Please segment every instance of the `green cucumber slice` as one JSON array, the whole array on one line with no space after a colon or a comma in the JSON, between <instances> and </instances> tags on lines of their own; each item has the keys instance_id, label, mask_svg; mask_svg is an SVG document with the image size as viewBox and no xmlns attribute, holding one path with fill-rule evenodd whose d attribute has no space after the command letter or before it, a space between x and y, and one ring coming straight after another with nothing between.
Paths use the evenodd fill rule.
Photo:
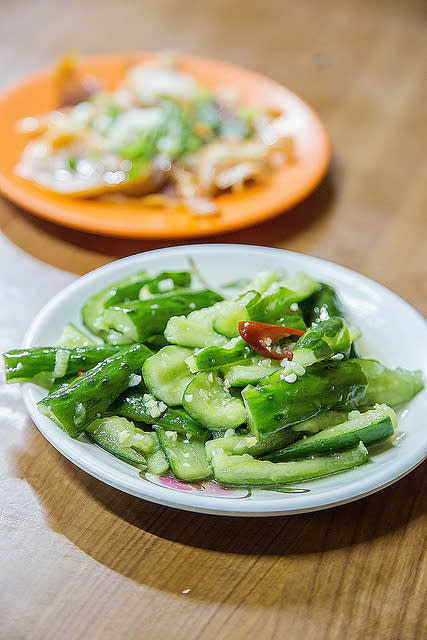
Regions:
<instances>
[{"instance_id":1,"label":"green cucumber slice","mask_svg":"<svg viewBox=\"0 0 427 640\"><path fill-rule=\"evenodd\" d=\"M195 421L181 408L172 408L168 407L164 409L154 396L136 389L134 390L128 390L123 394L119 398L110 409L116 414L135 421L150 424L156 424L165 427L170 430L177 430L184 434L189 433L203 438L207 431Z\"/></svg>"},{"instance_id":2,"label":"green cucumber slice","mask_svg":"<svg viewBox=\"0 0 427 640\"><path fill-rule=\"evenodd\" d=\"M154 444L148 434L137 428L130 422L124 418L116 416L96 419L86 427L85 431L88 436L100 446L117 457L129 463L136 464L142 468L146 468L146 458L143 454L150 453L154 448ZM138 451L132 447L134 443L138 445Z\"/></svg>"},{"instance_id":3,"label":"green cucumber slice","mask_svg":"<svg viewBox=\"0 0 427 640\"><path fill-rule=\"evenodd\" d=\"M60 337L56 343L56 346L73 347L84 346L88 346L95 345L95 342L86 334L79 329L72 323L68 323L64 328L62 332Z\"/></svg>"},{"instance_id":4,"label":"green cucumber slice","mask_svg":"<svg viewBox=\"0 0 427 640\"><path fill-rule=\"evenodd\" d=\"M306 480L353 468L368 461L368 453L365 444L361 443L356 447L345 451L324 456L318 456L298 461L274 463L266 460L257 460L248 455L233 455L229 456L220 449L213 451L212 463L215 480L233 485L271 486Z\"/></svg>"},{"instance_id":5,"label":"green cucumber slice","mask_svg":"<svg viewBox=\"0 0 427 640\"><path fill-rule=\"evenodd\" d=\"M137 273L107 287L87 300L82 308L82 319L84 324L93 334L98 335L102 334L102 329L99 328L99 321L106 308L111 305L116 304L123 301L137 298L140 289L147 280L147 274L144 270Z\"/></svg>"},{"instance_id":6,"label":"green cucumber slice","mask_svg":"<svg viewBox=\"0 0 427 640\"><path fill-rule=\"evenodd\" d=\"M198 310L192 312L186 316L172 316L167 323L164 333L167 340L171 343L189 347L200 348L213 345L220 345L227 344L227 339L219 334L213 329L213 325L218 308L219 302L211 306Z\"/></svg>"},{"instance_id":7,"label":"green cucumber slice","mask_svg":"<svg viewBox=\"0 0 427 640\"><path fill-rule=\"evenodd\" d=\"M163 451L174 474L178 479L189 482L205 479L211 477L212 473L211 467L206 456L204 441L197 438L190 439L175 431L168 430L163 427L156 426L156 432Z\"/></svg>"},{"instance_id":8,"label":"green cucumber slice","mask_svg":"<svg viewBox=\"0 0 427 640\"><path fill-rule=\"evenodd\" d=\"M243 362L227 366L221 367L221 372L224 376L225 380L227 380L231 387L243 387L249 384L255 384L266 376L269 376L281 369L280 361L264 358L261 356L256 356Z\"/></svg>"},{"instance_id":9,"label":"green cucumber slice","mask_svg":"<svg viewBox=\"0 0 427 640\"><path fill-rule=\"evenodd\" d=\"M184 347L172 345L163 348L148 358L144 363L142 371L144 381L149 391L157 398L163 401L166 405L171 406L181 405L184 392L187 386L194 376L190 371L185 361L192 353L192 350Z\"/></svg>"},{"instance_id":10,"label":"green cucumber slice","mask_svg":"<svg viewBox=\"0 0 427 640\"><path fill-rule=\"evenodd\" d=\"M269 454L263 458L275 462L283 462L313 455L348 449L355 446L360 440L366 445L383 440L394 433L394 426L397 422L397 417L393 410L385 404L378 407L336 426L327 428L314 435L302 439L284 448Z\"/></svg>"},{"instance_id":11,"label":"green cucumber slice","mask_svg":"<svg viewBox=\"0 0 427 640\"><path fill-rule=\"evenodd\" d=\"M183 398L183 404L184 408L190 415L195 420L200 424L213 431L223 430L240 426L247 420L246 410L240 397L233 397L225 386L221 378L215 372L200 372L194 377L185 390Z\"/></svg>"},{"instance_id":12,"label":"green cucumber slice","mask_svg":"<svg viewBox=\"0 0 427 640\"><path fill-rule=\"evenodd\" d=\"M284 429L261 441L257 441L256 437L249 435L244 436L240 435L234 435L208 440L205 445L208 460L212 459L213 453L217 448L221 449L228 455L238 455L249 454L254 457L260 456L275 450L280 449L296 441L302 435L288 429Z\"/></svg>"},{"instance_id":13,"label":"green cucumber slice","mask_svg":"<svg viewBox=\"0 0 427 640\"><path fill-rule=\"evenodd\" d=\"M218 307L217 313L213 325L214 330L224 336L231 338L239 337L239 331L238 326L239 322L249 320L250 318L248 309L259 300L260 294L255 291L248 291L235 300L230 300L222 302Z\"/></svg>"}]
</instances>

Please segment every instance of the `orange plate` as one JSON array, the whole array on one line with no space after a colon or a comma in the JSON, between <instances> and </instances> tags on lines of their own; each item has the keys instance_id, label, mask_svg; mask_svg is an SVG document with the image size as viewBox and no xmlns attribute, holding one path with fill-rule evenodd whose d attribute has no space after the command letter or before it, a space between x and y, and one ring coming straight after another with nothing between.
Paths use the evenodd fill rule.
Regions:
<instances>
[{"instance_id":1,"label":"orange plate","mask_svg":"<svg viewBox=\"0 0 427 640\"><path fill-rule=\"evenodd\" d=\"M228 193L217 197L220 215L202 217L192 215L183 207L161 209L91 200L80 200L68 198L42 190L15 174L14 168L28 139L16 130L15 124L20 118L45 112L57 108L52 78L52 69L41 71L15 85L0 96L0 121L1 133L0 156L0 190L13 202L52 222L99 234L130 237L165 238L195 237L225 232L252 225L267 219L292 206L309 194L320 181L328 166L330 154L328 137L324 127L315 113L297 96L271 79L237 66L214 60L182 55L180 67L192 74L205 87L236 86L243 101L255 105L284 109L290 119L295 143L296 160L290 165L277 170L272 178L263 185L250 187L238 193ZM80 65L82 72L95 76L109 89L114 89L122 79L128 66L151 58L155 54L135 53L82 58Z\"/></svg>"}]
</instances>

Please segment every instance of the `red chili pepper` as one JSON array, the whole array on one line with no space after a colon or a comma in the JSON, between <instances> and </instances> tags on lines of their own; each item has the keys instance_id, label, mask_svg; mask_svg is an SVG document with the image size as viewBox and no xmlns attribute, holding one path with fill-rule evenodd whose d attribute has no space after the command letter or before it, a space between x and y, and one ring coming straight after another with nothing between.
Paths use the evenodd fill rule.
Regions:
<instances>
[{"instance_id":1,"label":"red chili pepper","mask_svg":"<svg viewBox=\"0 0 427 640\"><path fill-rule=\"evenodd\" d=\"M294 354L290 351L286 351L279 353L271 350L265 341L269 338L272 344L280 338L294 336L301 337L306 331L297 329L271 324L253 321L245 321L239 323L239 332L244 341L259 354L265 357L280 360L286 358L291 361Z\"/></svg>"}]
</instances>

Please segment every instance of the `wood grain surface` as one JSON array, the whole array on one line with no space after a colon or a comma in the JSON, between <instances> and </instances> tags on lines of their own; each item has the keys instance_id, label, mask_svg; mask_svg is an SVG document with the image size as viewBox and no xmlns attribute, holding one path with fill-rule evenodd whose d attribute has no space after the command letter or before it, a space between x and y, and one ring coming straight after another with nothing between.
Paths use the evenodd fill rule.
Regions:
<instances>
[{"instance_id":1,"label":"wood grain surface","mask_svg":"<svg viewBox=\"0 0 427 640\"><path fill-rule=\"evenodd\" d=\"M45 441L27 416L17 388L0 386L0 550L0 638L7 640L253 640L341 639L417 640L425 637L425 475L422 467L381 493L342 507L306 515L263 519L237 519L190 514L150 504L109 488L73 466ZM210 240L214 242L237 242L281 247L329 259L368 275L397 292L423 313L427 313L426 209L427 199L427 157L425 151L427 34L423 2L390 0L365 1L203 0L199 2L164 0L73 0L4 0L0 4L0 82L2 86L54 60L64 49L85 53L140 49L173 49L225 59L258 70L289 86L319 112L330 132L333 148L332 167L319 189L300 206L265 225ZM168 244L95 237L48 224L2 200L0 206L0 350L19 345L31 319L50 297L82 273L122 256Z\"/></svg>"}]
</instances>

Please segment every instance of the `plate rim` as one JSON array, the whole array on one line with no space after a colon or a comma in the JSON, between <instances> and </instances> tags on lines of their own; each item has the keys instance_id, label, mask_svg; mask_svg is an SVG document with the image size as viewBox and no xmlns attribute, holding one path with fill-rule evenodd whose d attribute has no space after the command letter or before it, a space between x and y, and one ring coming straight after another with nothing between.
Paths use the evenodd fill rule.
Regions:
<instances>
[{"instance_id":1,"label":"plate rim","mask_svg":"<svg viewBox=\"0 0 427 640\"><path fill-rule=\"evenodd\" d=\"M377 492L399 480L421 464L426 457L421 448L416 449L399 464L394 464L392 469L386 465L385 469L377 470L375 483L361 477L349 485L350 489L345 497L338 499L325 500L320 504L313 504L296 508L286 508L286 504L271 506L265 511L257 504L246 498L241 504L241 508L237 509L239 498L232 499L175 491L166 487L160 487L146 481L141 481L141 490L135 490L131 485L135 479L129 475L117 473L122 480L107 478L95 459L87 464L87 456L80 453L78 462L70 450L77 441L69 437L47 418L39 413L32 397L33 384L27 383L22 386L22 393L25 405L38 430L61 454L82 470L108 485L137 497L166 506L194 512L243 517L251 516L266 517L312 512L345 504L362 498ZM377 288L390 295L420 322L427 334L427 326L422 315L400 296L393 291L373 280L348 268L333 262L300 253L277 248L242 244L210 243L162 248L133 255L106 264L78 278L56 294L36 315L26 333L23 342L24 346L30 346L39 330L48 319L52 311L63 303L71 293L80 288L82 282L86 283L116 270L118 264L138 262L155 254L165 254L174 255L193 253L201 253L205 250L214 251L260 251L277 256L297 256L313 266L320 263L351 277L356 276L366 286ZM343 492L343 487L333 490L332 495ZM46 424L54 427L51 434ZM360 485L365 485L365 489L361 492Z\"/></svg>"},{"instance_id":2,"label":"plate rim","mask_svg":"<svg viewBox=\"0 0 427 640\"><path fill-rule=\"evenodd\" d=\"M315 109L299 95L283 84L267 75L243 66L221 59L183 53L179 56L186 62L204 63L223 66L269 83L298 101L309 114L322 140L322 151L316 154L317 160L315 169L299 190L282 202L274 201L264 204L263 208L242 220L238 218L222 222L217 228L208 226L193 227L189 229L169 228L145 231L142 225L124 226L120 221L120 212L114 221L109 221L106 227L100 226L99 217L88 212L78 212L75 218L70 216L69 210L64 211L61 202L63 197L59 194L51 194L31 183L26 186L32 190L28 193L0 170L0 192L8 199L31 214L55 224L98 235L111 237L157 239L187 239L225 234L254 226L287 212L304 200L316 189L327 172L331 161L331 142L329 134L323 121ZM0 107L16 92L22 90L26 85L52 73L53 64L34 71L0 89ZM124 61L134 58L152 56L157 52L144 50L90 55L86 55L79 57L83 64L96 64L104 62ZM65 205L70 207L70 199L65 198ZM266 190L264 195L268 196L269 188L260 186ZM245 205L243 201L240 205L243 209Z\"/></svg>"}]
</instances>

